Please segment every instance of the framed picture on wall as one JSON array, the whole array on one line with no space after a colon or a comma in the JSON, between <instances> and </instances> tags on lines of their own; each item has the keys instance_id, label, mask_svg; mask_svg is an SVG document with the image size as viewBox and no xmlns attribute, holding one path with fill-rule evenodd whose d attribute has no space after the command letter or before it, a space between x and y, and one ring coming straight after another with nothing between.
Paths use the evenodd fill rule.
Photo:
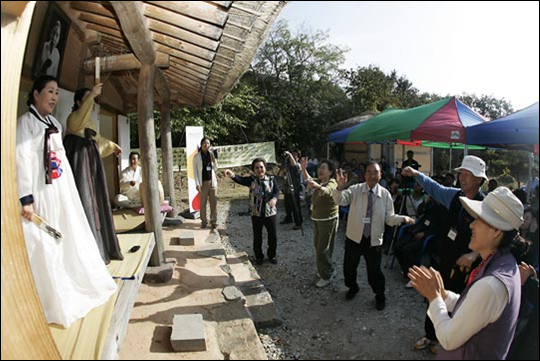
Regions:
<instances>
[{"instance_id":1,"label":"framed picture on wall","mask_svg":"<svg viewBox=\"0 0 540 361\"><path fill-rule=\"evenodd\" d=\"M33 79L43 75L49 75L55 77L59 82L62 62L71 23L69 19L54 2L50 2L43 24L40 35L32 72Z\"/></svg>"}]
</instances>

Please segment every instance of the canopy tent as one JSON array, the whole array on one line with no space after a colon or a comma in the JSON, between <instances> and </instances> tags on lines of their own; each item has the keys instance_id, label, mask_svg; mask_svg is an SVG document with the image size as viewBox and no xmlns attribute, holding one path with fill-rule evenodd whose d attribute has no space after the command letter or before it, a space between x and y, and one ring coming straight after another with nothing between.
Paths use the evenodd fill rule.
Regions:
<instances>
[{"instance_id":1,"label":"canopy tent","mask_svg":"<svg viewBox=\"0 0 540 361\"><path fill-rule=\"evenodd\" d=\"M475 112L455 97L450 97L439 101L406 110L396 109L388 109L365 122L330 134L329 141L337 143L370 142L405 140L427 140L437 142L444 142L467 143L465 128L474 125L482 123L487 120Z\"/></svg>"},{"instance_id":2,"label":"canopy tent","mask_svg":"<svg viewBox=\"0 0 540 361\"><path fill-rule=\"evenodd\" d=\"M491 121L473 126L467 129L467 142L472 144L485 145L518 149L523 149L522 145L529 145L531 150L534 145L539 143L539 103L537 102L531 106L507 116Z\"/></svg>"}]
</instances>

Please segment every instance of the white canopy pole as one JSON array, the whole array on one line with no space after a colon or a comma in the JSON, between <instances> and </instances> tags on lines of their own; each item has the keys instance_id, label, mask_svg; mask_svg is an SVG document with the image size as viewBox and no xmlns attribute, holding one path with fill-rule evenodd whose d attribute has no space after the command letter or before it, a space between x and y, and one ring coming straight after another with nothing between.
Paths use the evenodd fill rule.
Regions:
<instances>
[{"instance_id":1,"label":"white canopy pole","mask_svg":"<svg viewBox=\"0 0 540 361\"><path fill-rule=\"evenodd\" d=\"M449 173L452 172L452 143L450 143L449 158L449 167L448 171Z\"/></svg>"}]
</instances>

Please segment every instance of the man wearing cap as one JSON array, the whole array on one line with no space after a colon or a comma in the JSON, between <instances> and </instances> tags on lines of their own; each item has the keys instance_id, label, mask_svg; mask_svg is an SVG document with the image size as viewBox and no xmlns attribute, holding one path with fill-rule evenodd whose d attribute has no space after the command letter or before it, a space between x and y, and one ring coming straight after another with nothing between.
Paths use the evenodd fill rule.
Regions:
<instances>
[{"instance_id":1,"label":"man wearing cap","mask_svg":"<svg viewBox=\"0 0 540 361\"><path fill-rule=\"evenodd\" d=\"M443 349L439 352L438 359L491 360L503 360L508 353L517 323L521 294L521 282L517 262L527 247L525 241L517 234L523 221L523 204L507 187L499 187L492 192L482 201L472 200L462 195L459 199L466 211L475 219L471 225L472 235L469 247L481 256L482 262L471 273L464 290L459 294L445 290L445 286L438 272L432 268L413 266L408 275L414 288L429 301L428 315L432 320Z\"/></svg>"},{"instance_id":2,"label":"man wearing cap","mask_svg":"<svg viewBox=\"0 0 540 361\"><path fill-rule=\"evenodd\" d=\"M474 221L473 217L466 212L459 200L460 196L479 201L484 200L484 195L481 190L483 183L487 180L485 163L481 158L469 155L464 158L461 167L454 169L459 172L458 178L461 188L445 187L411 167L407 167L402 170L402 175L414 178L434 200L445 206L448 210L448 215L443 223L436 241L436 260L435 265L441 274L446 289L459 293L464 289L466 280L471 269L478 256L477 252L471 252L469 245L471 235L470 224ZM434 353L438 352L435 331L431 320L426 316L425 328L426 336L417 341L414 348L419 349L430 347Z\"/></svg>"}]
</instances>

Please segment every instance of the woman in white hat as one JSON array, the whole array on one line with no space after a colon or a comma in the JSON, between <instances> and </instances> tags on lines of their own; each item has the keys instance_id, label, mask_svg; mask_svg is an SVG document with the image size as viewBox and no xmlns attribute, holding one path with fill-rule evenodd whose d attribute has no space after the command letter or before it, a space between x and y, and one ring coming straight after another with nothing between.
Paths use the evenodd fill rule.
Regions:
<instances>
[{"instance_id":1,"label":"woman in white hat","mask_svg":"<svg viewBox=\"0 0 540 361\"><path fill-rule=\"evenodd\" d=\"M472 237L469 245L470 249L480 254L483 262L471 272L467 285L461 295L445 290L440 274L432 268L412 267L408 275L414 288L429 301L428 315L434 323L437 337L444 349L438 353L438 359L505 359L515 331L519 310L521 294L520 276L517 261L526 249L526 244L517 232L523 221L523 205L508 188L499 187L488 195L483 201L476 201L463 197L459 198L464 207L476 220L471 224Z\"/></svg>"}]
</instances>

